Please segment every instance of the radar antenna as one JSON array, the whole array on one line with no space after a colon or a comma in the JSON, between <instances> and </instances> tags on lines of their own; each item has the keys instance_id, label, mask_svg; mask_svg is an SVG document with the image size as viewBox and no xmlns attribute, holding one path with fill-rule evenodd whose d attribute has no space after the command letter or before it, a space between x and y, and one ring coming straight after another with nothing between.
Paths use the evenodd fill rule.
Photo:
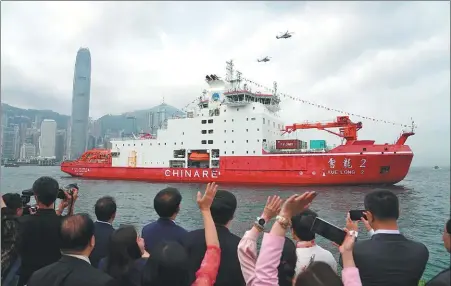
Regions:
<instances>
[{"instance_id":1,"label":"radar antenna","mask_svg":"<svg viewBox=\"0 0 451 286\"><path fill-rule=\"evenodd\" d=\"M274 96L278 95L277 94L277 83L275 80L273 84Z\"/></svg>"},{"instance_id":2,"label":"radar antenna","mask_svg":"<svg viewBox=\"0 0 451 286\"><path fill-rule=\"evenodd\" d=\"M226 71L227 69L226 81L228 81L229 82L233 80L234 66L233 60L229 60L231 61L226 62L227 66Z\"/></svg>"},{"instance_id":3,"label":"radar antenna","mask_svg":"<svg viewBox=\"0 0 451 286\"><path fill-rule=\"evenodd\" d=\"M238 90L240 88L240 84L242 79L241 75L242 77L242 73L240 71L236 71L237 79L236 78L237 84L236 88L237 86Z\"/></svg>"}]
</instances>

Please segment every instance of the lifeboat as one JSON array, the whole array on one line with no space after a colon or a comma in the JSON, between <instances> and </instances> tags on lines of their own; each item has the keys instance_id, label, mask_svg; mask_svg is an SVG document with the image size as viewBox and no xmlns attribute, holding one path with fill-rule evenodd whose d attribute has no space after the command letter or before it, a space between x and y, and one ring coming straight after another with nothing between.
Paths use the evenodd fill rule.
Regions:
<instances>
[{"instance_id":1,"label":"lifeboat","mask_svg":"<svg viewBox=\"0 0 451 286\"><path fill-rule=\"evenodd\" d=\"M209 161L209 154L207 153L200 153L194 152L190 154L189 159L189 160L196 161Z\"/></svg>"}]
</instances>

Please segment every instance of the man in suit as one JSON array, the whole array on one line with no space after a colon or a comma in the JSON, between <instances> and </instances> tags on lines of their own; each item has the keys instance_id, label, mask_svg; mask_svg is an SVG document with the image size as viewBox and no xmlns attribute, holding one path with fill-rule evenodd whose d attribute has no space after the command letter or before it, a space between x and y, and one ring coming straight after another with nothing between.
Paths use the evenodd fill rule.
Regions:
<instances>
[{"instance_id":1,"label":"man in suit","mask_svg":"<svg viewBox=\"0 0 451 286\"><path fill-rule=\"evenodd\" d=\"M153 247L163 240L170 241L176 241L183 245L184 239L187 233L185 229L175 223L175 220L180 210L180 204L182 200L182 196L178 190L174 188L169 187L158 192L154 199L154 208L159 217L157 221L147 224L142 230L142 238L144 238L146 250L151 254Z\"/></svg>"},{"instance_id":2,"label":"man in suit","mask_svg":"<svg viewBox=\"0 0 451 286\"><path fill-rule=\"evenodd\" d=\"M451 272L450 268L447 268L439 273L426 284L426 286L447 286L451 285ZM442 238L444 243L445 248L447 252L451 253L451 219L449 219L446 224L445 227Z\"/></svg>"},{"instance_id":3,"label":"man in suit","mask_svg":"<svg viewBox=\"0 0 451 286\"><path fill-rule=\"evenodd\" d=\"M362 285L367 286L416 286L421 278L426 266L429 256L428 250L424 244L408 239L399 232L397 221L399 217L399 202L397 196L392 192L385 190L379 190L370 193L365 196L364 203L367 219L374 232L370 239L357 241L354 246L353 255L356 266L359 270Z\"/></svg>"},{"instance_id":4,"label":"man in suit","mask_svg":"<svg viewBox=\"0 0 451 286\"><path fill-rule=\"evenodd\" d=\"M221 259L215 286L244 286L245 282L242 273L240 263L238 259L237 250L241 238L231 233L229 230L237 205L236 197L230 192L222 190L218 190L211 206L211 213L215 223L220 244L221 252ZM206 251L205 229L199 229L188 233L185 245L190 262L190 270L191 282L195 281L195 273L200 267L201 263Z\"/></svg>"},{"instance_id":5,"label":"man in suit","mask_svg":"<svg viewBox=\"0 0 451 286\"><path fill-rule=\"evenodd\" d=\"M114 198L109 196L105 196L97 200L95 207L95 213L97 220L95 223L95 240L96 242L94 248L89 257L92 266L97 268L99 261L107 255L108 245L110 237L114 230L112 223L115 219L117 206Z\"/></svg>"},{"instance_id":6,"label":"man in suit","mask_svg":"<svg viewBox=\"0 0 451 286\"><path fill-rule=\"evenodd\" d=\"M109 286L118 285L114 279L100 270L95 268L90 265L89 256L95 244L94 230L95 228L94 223L88 215L84 214L78 214L64 219L61 226L61 251L63 255L60 260L39 270L34 273L28 282L27 286L58 286L62 285L69 286Z\"/></svg>"},{"instance_id":7,"label":"man in suit","mask_svg":"<svg viewBox=\"0 0 451 286\"><path fill-rule=\"evenodd\" d=\"M54 206L59 190L59 185L57 181L50 177L41 177L35 181L32 187L38 209L36 213L32 215L27 215L19 218L19 237L18 250L21 257L21 267L19 271L20 280L19 278L18 286L26 285L26 283L33 272L45 266L57 261L61 258L59 229L61 224L61 214L65 208L69 205L69 198L61 202L56 212ZM72 197L72 208L69 212L70 215L73 211L73 207L78 196L78 191L75 189Z\"/></svg>"}]
</instances>

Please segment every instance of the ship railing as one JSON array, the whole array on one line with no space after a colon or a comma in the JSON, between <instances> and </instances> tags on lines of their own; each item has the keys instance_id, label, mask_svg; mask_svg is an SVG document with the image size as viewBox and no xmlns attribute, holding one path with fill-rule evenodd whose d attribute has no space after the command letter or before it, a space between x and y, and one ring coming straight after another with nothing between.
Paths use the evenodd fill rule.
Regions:
<instances>
[{"instance_id":1,"label":"ship railing","mask_svg":"<svg viewBox=\"0 0 451 286\"><path fill-rule=\"evenodd\" d=\"M110 141L118 141L135 140L135 141L142 140L154 140L158 138L155 136L152 138L147 138L137 137L125 136L127 137L123 136L125 137L111 138Z\"/></svg>"}]
</instances>

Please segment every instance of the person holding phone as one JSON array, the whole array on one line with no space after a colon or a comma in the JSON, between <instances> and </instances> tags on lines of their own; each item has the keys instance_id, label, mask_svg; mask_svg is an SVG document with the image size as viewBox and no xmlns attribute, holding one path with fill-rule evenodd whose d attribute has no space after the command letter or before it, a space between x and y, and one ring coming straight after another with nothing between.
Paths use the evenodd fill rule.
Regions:
<instances>
[{"instance_id":1,"label":"person holding phone","mask_svg":"<svg viewBox=\"0 0 451 286\"><path fill-rule=\"evenodd\" d=\"M327 264L321 261L314 262L310 265L302 272L297 277L294 286L317 285L328 285L361 286L362 284L359 274L358 268L356 268L353 256L353 250L355 241L358 235L358 227L357 222L353 222L348 214L346 221L347 228L345 230L345 237L341 244L333 243L339 250L343 258L343 267L341 279L333 269Z\"/></svg>"},{"instance_id":2,"label":"person holding phone","mask_svg":"<svg viewBox=\"0 0 451 286\"><path fill-rule=\"evenodd\" d=\"M380 286L393 285L418 285L425 269L429 256L429 252L424 244L407 238L400 232L398 225L398 221L400 210L398 197L393 192L386 190L376 190L366 195L364 199L365 214L368 222L374 232L370 239L360 240L355 244L353 255L355 263L359 270L361 279L364 285Z\"/></svg>"},{"instance_id":3,"label":"person holding phone","mask_svg":"<svg viewBox=\"0 0 451 286\"><path fill-rule=\"evenodd\" d=\"M293 238L296 242L296 251L297 257L296 270L296 274L298 274L305 268L315 261L321 261L326 263L335 271L337 271L337 263L331 252L316 244L315 239L315 233L311 229L317 216L317 213L309 209L291 218L292 228L292 234Z\"/></svg>"}]
</instances>

